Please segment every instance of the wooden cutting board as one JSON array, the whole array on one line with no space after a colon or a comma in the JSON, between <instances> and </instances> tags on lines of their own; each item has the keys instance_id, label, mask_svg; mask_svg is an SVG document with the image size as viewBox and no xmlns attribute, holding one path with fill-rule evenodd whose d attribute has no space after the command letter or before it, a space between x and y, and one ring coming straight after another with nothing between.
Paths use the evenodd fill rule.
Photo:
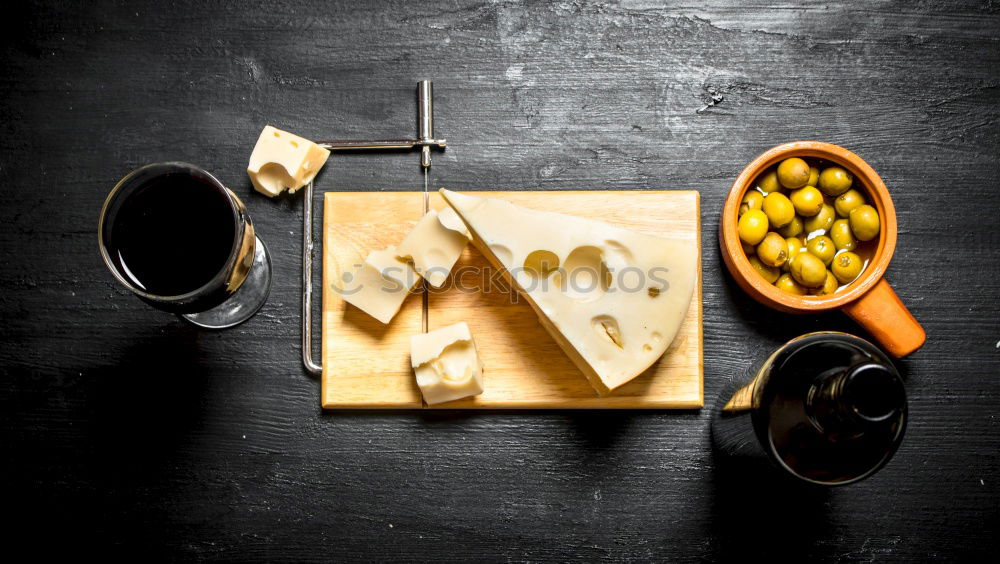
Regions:
<instances>
[{"instance_id":1,"label":"wooden cutting board","mask_svg":"<svg viewBox=\"0 0 1000 564\"><path fill-rule=\"evenodd\" d=\"M601 398L541 325L529 304L514 292L481 291L489 283L479 269L489 264L470 243L452 272L461 281L442 293L434 290L428 296L428 317L430 330L461 321L467 321L485 366L483 395L429 407L434 408L700 408L703 404L703 377L699 194L694 191L515 191L507 192L474 192L477 196L498 197L526 207L596 219L647 234L688 240L699 247L698 281L687 316L672 346L650 369L609 396ZM410 295L393 321L386 326L341 299L330 283L352 269L371 250L398 244L423 214L423 192L329 192L325 194L323 257L322 400L323 408L425 408L409 361L409 337L422 329L422 294ZM430 208L443 209L446 205L437 192L430 195Z\"/></svg>"}]
</instances>

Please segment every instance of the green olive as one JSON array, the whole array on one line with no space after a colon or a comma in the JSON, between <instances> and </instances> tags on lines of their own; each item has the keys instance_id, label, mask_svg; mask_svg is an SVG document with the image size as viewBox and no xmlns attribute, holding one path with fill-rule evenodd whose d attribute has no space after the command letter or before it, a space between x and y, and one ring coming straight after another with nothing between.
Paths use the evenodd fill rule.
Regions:
<instances>
[{"instance_id":1,"label":"green olive","mask_svg":"<svg viewBox=\"0 0 1000 564\"><path fill-rule=\"evenodd\" d=\"M825 193L831 196L838 196L851 188L853 181L853 176L841 167L834 166L824 169L819 176L819 188Z\"/></svg>"},{"instance_id":2,"label":"green olive","mask_svg":"<svg viewBox=\"0 0 1000 564\"><path fill-rule=\"evenodd\" d=\"M756 250L757 257L765 264L772 267L779 267L783 265L788 257L788 250L786 241L780 234L773 232L769 232L757 247Z\"/></svg>"},{"instance_id":3,"label":"green olive","mask_svg":"<svg viewBox=\"0 0 1000 564\"><path fill-rule=\"evenodd\" d=\"M863 267L863 263L859 256L852 252L846 251L837 254L832 262L831 269L837 280L844 284L848 284L857 278Z\"/></svg>"},{"instance_id":4,"label":"green olive","mask_svg":"<svg viewBox=\"0 0 1000 564\"><path fill-rule=\"evenodd\" d=\"M780 184L786 188L791 189L797 189L805 186L809 179L810 172L808 164L801 158L794 157L783 160L777 167L777 177Z\"/></svg>"},{"instance_id":5,"label":"green olive","mask_svg":"<svg viewBox=\"0 0 1000 564\"><path fill-rule=\"evenodd\" d=\"M765 213L760 210L750 210L738 219L738 231L741 241L750 245L756 245L764 238L768 231L768 219Z\"/></svg>"},{"instance_id":6,"label":"green olive","mask_svg":"<svg viewBox=\"0 0 1000 564\"><path fill-rule=\"evenodd\" d=\"M830 228L830 237L833 241L838 251L843 250L852 251L857 247L857 242L851 230L848 219L837 219Z\"/></svg>"},{"instance_id":7,"label":"green olive","mask_svg":"<svg viewBox=\"0 0 1000 564\"><path fill-rule=\"evenodd\" d=\"M790 294L799 295L806 295L806 289L792 278L789 274L785 273L780 276L775 283L775 285L778 289Z\"/></svg>"},{"instance_id":8,"label":"green olive","mask_svg":"<svg viewBox=\"0 0 1000 564\"><path fill-rule=\"evenodd\" d=\"M790 223L793 219L795 215L794 208L791 202L785 195L780 192L774 192L768 194L764 199L762 205L762 210L766 214L770 224L775 227L781 227Z\"/></svg>"},{"instance_id":9,"label":"green olive","mask_svg":"<svg viewBox=\"0 0 1000 564\"><path fill-rule=\"evenodd\" d=\"M809 186L817 186L819 178L820 172L818 168L814 166L810 166L810 171L809 178L807 184Z\"/></svg>"},{"instance_id":10,"label":"green olive","mask_svg":"<svg viewBox=\"0 0 1000 564\"><path fill-rule=\"evenodd\" d=\"M849 216L851 211L858 206L865 204L865 200L862 194L857 190L851 189L836 198L834 205L838 215L845 218Z\"/></svg>"},{"instance_id":11,"label":"green olive","mask_svg":"<svg viewBox=\"0 0 1000 564\"><path fill-rule=\"evenodd\" d=\"M820 286L824 283L826 270L825 264L818 258L810 253L800 253L794 260L790 267L790 273L795 280L804 286L811 288Z\"/></svg>"},{"instance_id":12,"label":"green olive","mask_svg":"<svg viewBox=\"0 0 1000 564\"><path fill-rule=\"evenodd\" d=\"M880 226L879 217L874 207L867 205L862 205L857 207L850 212L849 221L851 230L856 238L861 241L868 241L873 239L879 234Z\"/></svg>"},{"instance_id":13,"label":"green olive","mask_svg":"<svg viewBox=\"0 0 1000 564\"><path fill-rule=\"evenodd\" d=\"M745 195L742 200L739 210L739 215L741 216L750 209L761 209L764 196L758 190L750 190Z\"/></svg>"},{"instance_id":14,"label":"green olive","mask_svg":"<svg viewBox=\"0 0 1000 564\"><path fill-rule=\"evenodd\" d=\"M749 261L753 267L768 283L773 284L778 278L780 273L778 268L772 267L765 264L756 256L750 256Z\"/></svg>"},{"instance_id":15,"label":"green olive","mask_svg":"<svg viewBox=\"0 0 1000 564\"><path fill-rule=\"evenodd\" d=\"M824 203L823 195L818 189L810 185L808 185L800 189L793 191L790 196L790 200L799 215L809 217L813 216L820 212Z\"/></svg>"},{"instance_id":16,"label":"green olive","mask_svg":"<svg viewBox=\"0 0 1000 564\"><path fill-rule=\"evenodd\" d=\"M803 220L797 214L788 224L780 228L778 231L783 237L795 237L799 235L803 232Z\"/></svg>"},{"instance_id":17,"label":"green olive","mask_svg":"<svg viewBox=\"0 0 1000 564\"><path fill-rule=\"evenodd\" d=\"M835 215L834 208L830 205L824 203L819 213L814 216L804 220L805 233L808 235L819 234L825 234L826 231L829 230L835 220Z\"/></svg>"},{"instance_id":18,"label":"green olive","mask_svg":"<svg viewBox=\"0 0 1000 564\"><path fill-rule=\"evenodd\" d=\"M780 186L778 182L776 171L773 169L766 172L758 177L756 187L761 191L765 193L771 193L779 190Z\"/></svg>"},{"instance_id":19,"label":"green olive","mask_svg":"<svg viewBox=\"0 0 1000 564\"><path fill-rule=\"evenodd\" d=\"M829 295L835 293L839 287L839 283L835 276L831 272L827 271L825 280L822 286L811 290L810 293L814 295L821 296Z\"/></svg>"},{"instance_id":20,"label":"green olive","mask_svg":"<svg viewBox=\"0 0 1000 564\"><path fill-rule=\"evenodd\" d=\"M832 239L827 236L818 236L809 240L806 245L807 251L821 260L825 265L829 265L836 253L836 248Z\"/></svg>"},{"instance_id":21,"label":"green olive","mask_svg":"<svg viewBox=\"0 0 1000 564\"><path fill-rule=\"evenodd\" d=\"M794 258L805 248L801 239L797 237L788 237L786 240L786 244L788 248L788 258L782 266L782 270L786 272L790 271L790 265Z\"/></svg>"}]
</instances>

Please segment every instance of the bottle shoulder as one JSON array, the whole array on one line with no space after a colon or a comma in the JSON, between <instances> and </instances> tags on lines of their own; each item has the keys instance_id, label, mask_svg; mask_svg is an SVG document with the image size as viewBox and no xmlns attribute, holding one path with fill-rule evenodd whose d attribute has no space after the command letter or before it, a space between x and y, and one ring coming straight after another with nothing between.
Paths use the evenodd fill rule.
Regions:
<instances>
[{"instance_id":1,"label":"bottle shoulder","mask_svg":"<svg viewBox=\"0 0 1000 564\"><path fill-rule=\"evenodd\" d=\"M898 374L888 359L878 349L855 337L819 335L814 338L803 338L789 343L765 362L754 381L752 419L758 439L773 461L804 479L825 483L845 483L859 479L875 471L892 455L901 439L906 419L904 396L901 409L883 420L855 426L841 425L835 416L842 407L838 402L836 382L856 366L885 365L885 370L898 378ZM816 392L821 389L825 395Z\"/></svg>"}]
</instances>

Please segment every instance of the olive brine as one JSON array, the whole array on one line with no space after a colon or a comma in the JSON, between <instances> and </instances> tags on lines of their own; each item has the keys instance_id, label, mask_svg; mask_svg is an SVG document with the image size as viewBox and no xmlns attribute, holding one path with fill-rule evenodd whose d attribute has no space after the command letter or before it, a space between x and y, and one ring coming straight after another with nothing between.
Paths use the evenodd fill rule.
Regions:
<instances>
[{"instance_id":1,"label":"olive brine","mask_svg":"<svg viewBox=\"0 0 1000 564\"><path fill-rule=\"evenodd\" d=\"M860 275L874 251L880 230L880 219L876 209L866 202L862 187L855 185L853 175L843 168L816 160L810 162L793 156L762 173L744 196L739 210L738 233L748 260L760 276L783 291L798 295L827 296L850 284Z\"/></svg>"}]
</instances>

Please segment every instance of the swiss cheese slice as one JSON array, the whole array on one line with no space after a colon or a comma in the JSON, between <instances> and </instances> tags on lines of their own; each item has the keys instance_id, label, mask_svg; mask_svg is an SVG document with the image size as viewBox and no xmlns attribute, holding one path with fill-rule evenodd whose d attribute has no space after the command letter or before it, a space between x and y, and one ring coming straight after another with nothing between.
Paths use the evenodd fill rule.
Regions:
<instances>
[{"instance_id":1,"label":"swiss cheese slice","mask_svg":"<svg viewBox=\"0 0 1000 564\"><path fill-rule=\"evenodd\" d=\"M340 284L332 283L332 288L347 302L367 313L384 324L388 324L396 314L407 297L419 282L420 278L410 265L396 258L396 248L391 246L382 250L371 251L362 263L356 265L353 271L344 273Z\"/></svg>"},{"instance_id":2,"label":"swiss cheese slice","mask_svg":"<svg viewBox=\"0 0 1000 564\"><path fill-rule=\"evenodd\" d=\"M667 350L677 333L689 307L697 277L697 246L695 241L674 240L645 235L594 220L524 208L502 200L476 197L442 189L440 193L470 229L474 244L495 267L505 269L515 288L528 300L542 324L600 395L605 395L641 374Z\"/></svg>"},{"instance_id":3,"label":"swiss cheese slice","mask_svg":"<svg viewBox=\"0 0 1000 564\"><path fill-rule=\"evenodd\" d=\"M399 245L396 251L400 258L412 263L417 272L435 288L440 288L445 283L452 268L467 245L470 236L463 223L449 207L439 212L431 209L418 223Z\"/></svg>"}]
</instances>

